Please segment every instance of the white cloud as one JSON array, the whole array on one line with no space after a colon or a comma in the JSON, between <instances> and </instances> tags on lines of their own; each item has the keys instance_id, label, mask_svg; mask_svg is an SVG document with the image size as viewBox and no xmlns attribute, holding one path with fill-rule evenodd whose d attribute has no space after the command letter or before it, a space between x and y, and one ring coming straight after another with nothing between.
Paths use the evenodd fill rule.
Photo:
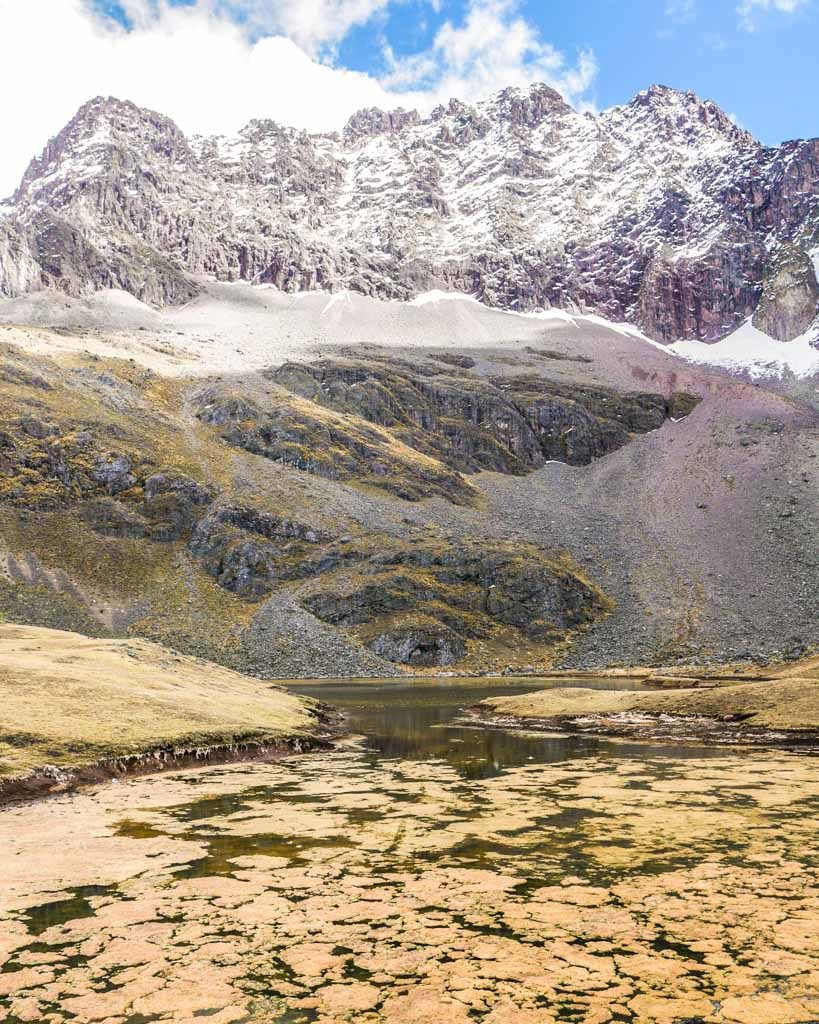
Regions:
<instances>
[{"instance_id":1,"label":"white cloud","mask_svg":"<svg viewBox=\"0 0 819 1024\"><path fill-rule=\"evenodd\" d=\"M309 52L315 53L328 44L335 44L355 26L367 23L374 15L388 6L389 0L258 0L194 0L193 4L198 13L240 22L250 34L283 34ZM133 27L142 30L149 29L168 14L169 0L118 0L118 6ZM104 10L101 0L84 0L88 7Z\"/></svg>"},{"instance_id":2,"label":"white cloud","mask_svg":"<svg viewBox=\"0 0 819 1024\"><path fill-rule=\"evenodd\" d=\"M665 10L666 16L672 20L679 23L684 23L692 20L695 16L697 12L697 5L696 0L667 0Z\"/></svg>"},{"instance_id":3,"label":"white cloud","mask_svg":"<svg viewBox=\"0 0 819 1024\"><path fill-rule=\"evenodd\" d=\"M446 21L438 31L428 51L398 60L387 50L390 71L382 81L392 87L424 89L441 101L453 96L470 102L507 86L525 86L534 81L543 81L557 89L571 102L579 103L596 78L597 64L592 51L581 51L574 65L570 65L563 54L541 38L537 29L518 13L515 0L472 0L462 24Z\"/></svg>"},{"instance_id":4,"label":"white cloud","mask_svg":"<svg viewBox=\"0 0 819 1024\"><path fill-rule=\"evenodd\" d=\"M3 106L3 146L0 150L0 198L15 188L29 159L71 118L81 104L95 95L115 95L168 114L188 133L234 132L252 117L267 117L316 130L336 129L356 107L391 102L384 88L369 75L326 66L284 35L270 35L251 42L242 28L205 4L150 11L144 0L126 0L134 27L130 32L90 16L83 0L0 0L0 93L7 98Z\"/></svg>"},{"instance_id":5,"label":"white cloud","mask_svg":"<svg viewBox=\"0 0 819 1024\"><path fill-rule=\"evenodd\" d=\"M0 92L3 96L3 146L0 150L0 199L15 189L29 160L71 118L81 104L95 95L113 95L168 114L188 133L232 133L252 118L267 117L314 131L339 129L351 113L364 106L418 106L424 111L451 95L472 100L507 85L523 85L543 78L580 106L597 70L593 55L585 52L572 66L518 14L511 0L474 0L462 24L444 23L429 51L392 62L384 78L333 65L328 54L352 27L380 15L392 0L194 0L188 5L168 7L166 0L119 0L131 23L130 30L93 14L89 0L0 0Z\"/></svg>"},{"instance_id":6,"label":"white cloud","mask_svg":"<svg viewBox=\"0 0 819 1024\"><path fill-rule=\"evenodd\" d=\"M755 18L758 14L770 11L788 14L793 14L809 6L812 0L741 0L736 9L739 16L741 26L747 31L755 31L757 23Z\"/></svg>"},{"instance_id":7,"label":"white cloud","mask_svg":"<svg viewBox=\"0 0 819 1024\"><path fill-rule=\"evenodd\" d=\"M259 32L285 35L311 54L319 53L324 46L331 46L343 39L352 28L368 23L374 16L388 7L390 0L272 0L215 0L214 5L218 12L242 18L251 28Z\"/></svg>"}]
</instances>

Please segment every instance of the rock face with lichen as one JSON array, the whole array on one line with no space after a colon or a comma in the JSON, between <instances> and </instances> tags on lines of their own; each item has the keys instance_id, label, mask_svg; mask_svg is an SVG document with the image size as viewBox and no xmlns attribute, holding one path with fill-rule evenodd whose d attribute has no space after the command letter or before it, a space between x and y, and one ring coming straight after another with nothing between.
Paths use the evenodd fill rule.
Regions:
<instances>
[{"instance_id":1,"label":"rock face with lichen","mask_svg":"<svg viewBox=\"0 0 819 1024\"><path fill-rule=\"evenodd\" d=\"M762 297L753 319L754 325L772 337L782 341L788 341L806 332L814 322L819 304L819 287L813 261L797 247L785 246L777 253L764 281Z\"/></svg>"},{"instance_id":2,"label":"rock face with lichen","mask_svg":"<svg viewBox=\"0 0 819 1024\"><path fill-rule=\"evenodd\" d=\"M434 288L466 291L488 304L521 311L554 306L638 324L655 339L718 339L733 330L758 309L757 323L782 341L793 337L816 317L816 283L806 271L819 246L819 139L766 148L737 126L710 100L654 85L627 104L595 115L577 113L545 84L524 91L510 88L475 106L454 100L423 118L413 111L361 110L339 134L312 135L265 121L253 121L234 138L187 138L170 119L126 102L101 98L90 101L31 164L11 202L0 209L0 296L52 285L74 295L106 287L122 288L150 304L182 303L196 294L201 277L267 283L288 291L349 288L380 297L406 299Z\"/></svg>"},{"instance_id":3,"label":"rock face with lichen","mask_svg":"<svg viewBox=\"0 0 819 1024\"><path fill-rule=\"evenodd\" d=\"M673 392L669 399L659 394L640 392L625 394L609 388L564 384L533 374L485 380L469 374L466 366L443 372L383 358L376 360L324 360L311 364L288 363L273 372L270 378L289 390L320 405L383 426L409 446L437 459L460 472L471 473L483 470L521 474L554 460L582 466L626 444L632 437L658 428L668 417L681 418L693 409L699 398L684 392Z\"/></svg>"},{"instance_id":4,"label":"rock face with lichen","mask_svg":"<svg viewBox=\"0 0 819 1024\"><path fill-rule=\"evenodd\" d=\"M348 551L344 563L328 561L329 574L308 588L302 604L321 620L347 629L374 652L390 661L417 666L447 666L463 659L472 641L497 642L511 645L554 645L608 613L613 605L570 562L555 558L529 544L475 543L368 546L365 552Z\"/></svg>"}]
</instances>

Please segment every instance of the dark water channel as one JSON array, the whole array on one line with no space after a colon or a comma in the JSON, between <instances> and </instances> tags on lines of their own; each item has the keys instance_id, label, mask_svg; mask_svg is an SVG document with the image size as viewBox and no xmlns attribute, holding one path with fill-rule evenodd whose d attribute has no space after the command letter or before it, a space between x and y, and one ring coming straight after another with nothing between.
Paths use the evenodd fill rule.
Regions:
<instances>
[{"instance_id":1,"label":"dark water channel","mask_svg":"<svg viewBox=\"0 0 819 1024\"><path fill-rule=\"evenodd\" d=\"M610 756L665 756L674 758L724 756L728 751L699 745L616 743L588 736L561 734L544 735L523 731L502 731L469 723L465 710L489 697L521 695L550 687L576 686L593 689L654 689L644 684L610 678L550 681L529 678L501 680L443 678L439 679L382 679L295 683L287 687L300 694L316 697L343 710L351 733L361 735L372 759L444 760L464 777L475 779L494 777L505 769L536 763L552 763L578 757L599 755L603 749Z\"/></svg>"}]
</instances>

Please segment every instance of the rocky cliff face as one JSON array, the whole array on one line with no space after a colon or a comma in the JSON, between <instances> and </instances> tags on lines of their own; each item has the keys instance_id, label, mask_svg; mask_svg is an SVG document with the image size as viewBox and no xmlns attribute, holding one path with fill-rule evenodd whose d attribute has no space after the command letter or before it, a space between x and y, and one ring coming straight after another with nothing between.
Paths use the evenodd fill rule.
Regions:
<instances>
[{"instance_id":1,"label":"rocky cliff face","mask_svg":"<svg viewBox=\"0 0 819 1024\"><path fill-rule=\"evenodd\" d=\"M783 246L770 264L763 286L762 298L754 316L754 325L769 335L780 340L789 340L806 332L815 320L819 297L819 287L813 262L806 253L795 247Z\"/></svg>"},{"instance_id":2,"label":"rocky cliff face","mask_svg":"<svg viewBox=\"0 0 819 1024\"><path fill-rule=\"evenodd\" d=\"M524 92L509 89L474 107L454 100L424 119L415 112L367 110L355 115L341 134L313 136L266 121L253 121L234 138L188 138L168 119L125 102L99 98L88 103L32 164L0 221L0 294L17 294L45 284L74 293L117 286L152 304L184 302L196 292L196 276L269 283L286 290L351 288L372 295L406 299L431 288L461 289L492 305L523 310L554 306L637 323L656 339L720 338L753 314L764 297L757 324L783 341L800 334L816 315L816 278L782 271L783 264L805 266L819 242L819 139L766 149L710 102L657 85L601 115L578 114L545 85Z\"/></svg>"},{"instance_id":3,"label":"rocky cliff face","mask_svg":"<svg viewBox=\"0 0 819 1024\"><path fill-rule=\"evenodd\" d=\"M522 475L553 460L583 466L626 444L633 437L658 428L668 417L681 418L693 409L699 399L684 392L673 392L670 398L650 393L623 394L609 388L565 385L535 374L484 380L462 367L444 372L388 359L370 360L325 360L312 364L287 363L270 374L273 380L312 402L387 428L411 449L438 460L455 471L467 474L485 470Z\"/></svg>"},{"instance_id":4,"label":"rocky cliff face","mask_svg":"<svg viewBox=\"0 0 819 1024\"><path fill-rule=\"evenodd\" d=\"M37 288L42 280L42 269L35 261L30 250L26 236L12 223L2 219L2 208L0 208L0 297L15 296Z\"/></svg>"},{"instance_id":5,"label":"rocky cliff face","mask_svg":"<svg viewBox=\"0 0 819 1024\"><path fill-rule=\"evenodd\" d=\"M175 646L274 675L276 654L310 645L323 666L340 652L349 673L479 663L487 650L508 663L542 662L612 611L614 604L567 552L519 541L488 540L470 531L386 529L373 517L365 530L354 518L325 509L312 488L346 481L360 488L354 506L367 509L369 501L408 511L418 496L434 495L444 507L448 480L454 510L479 497L457 472L399 440L385 428L372 428L376 450L359 472L360 443L371 423L351 414L329 414L321 407L278 389L262 409L267 378L244 381L249 398L221 395L215 387L199 393L121 361L61 368L47 359L27 358L10 347L0 346L0 615L97 631L163 635ZM287 407L302 444L316 452L309 484L284 455L292 439L269 426L275 409ZM257 451L244 437L262 437L277 452ZM257 484L279 479L278 498ZM270 634L272 618L282 646Z\"/></svg>"}]
</instances>

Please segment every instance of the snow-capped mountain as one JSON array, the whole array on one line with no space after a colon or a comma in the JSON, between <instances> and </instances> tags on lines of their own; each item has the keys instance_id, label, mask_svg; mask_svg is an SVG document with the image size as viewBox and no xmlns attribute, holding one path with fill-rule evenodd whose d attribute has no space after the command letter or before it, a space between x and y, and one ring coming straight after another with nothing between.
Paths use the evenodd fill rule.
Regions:
<instances>
[{"instance_id":1,"label":"snow-capped mountain","mask_svg":"<svg viewBox=\"0 0 819 1024\"><path fill-rule=\"evenodd\" d=\"M88 103L30 165L16 194L0 210L0 294L14 295L47 285L76 294L114 286L156 305L184 302L198 291L201 276L270 283L286 291L347 288L386 298L407 299L435 288L472 293L486 304L521 310L555 307L637 324L653 338L717 340L754 315L754 326L782 342L803 334L816 319L819 288L814 260L819 252L819 139L766 148L732 122L714 103L658 85L639 93L631 103L596 114L574 112L552 89L540 84L525 92L511 88L474 107L455 100L422 119L415 111L359 111L340 134L314 135L254 120L235 137L187 138L170 119L128 103L100 97Z\"/></svg>"}]
</instances>

